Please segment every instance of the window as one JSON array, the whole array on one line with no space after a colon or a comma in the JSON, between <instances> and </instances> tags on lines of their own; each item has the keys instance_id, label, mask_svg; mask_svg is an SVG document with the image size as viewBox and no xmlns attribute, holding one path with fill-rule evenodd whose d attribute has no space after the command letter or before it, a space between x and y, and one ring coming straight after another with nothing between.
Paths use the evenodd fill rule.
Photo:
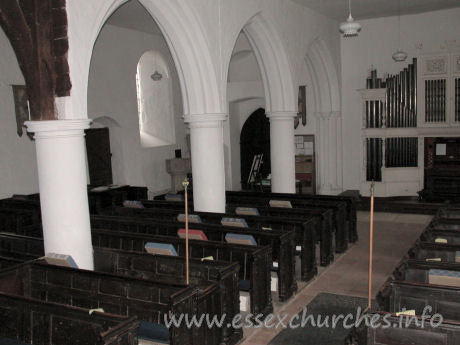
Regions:
<instances>
[{"instance_id":1,"label":"window","mask_svg":"<svg viewBox=\"0 0 460 345\"><path fill-rule=\"evenodd\" d=\"M139 122L140 139L142 147L155 147L175 144L175 131L173 105L172 82L170 71L166 62L160 54L154 51L148 51L141 56L137 68L136 80Z\"/></svg>"}]
</instances>

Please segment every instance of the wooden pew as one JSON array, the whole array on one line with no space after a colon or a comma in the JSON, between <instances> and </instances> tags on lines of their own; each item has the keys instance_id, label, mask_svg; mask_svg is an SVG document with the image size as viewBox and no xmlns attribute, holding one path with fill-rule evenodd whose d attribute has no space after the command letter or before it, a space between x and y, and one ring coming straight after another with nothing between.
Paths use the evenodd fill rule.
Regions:
<instances>
[{"instance_id":1,"label":"wooden pew","mask_svg":"<svg viewBox=\"0 0 460 345\"><path fill-rule=\"evenodd\" d=\"M262 192L260 196L246 196L246 193L234 194L227 194L227 203L232 204L249 204L253 207L265 206L268 207L271 200L278 200L289 201L294 209L320 209L318 210L332 209L334 213L333 222L334 222L336 251L338 253L342 253L347 250L349 239L349 226L346 213L346 204L342 202L333 202L322 200L289 199L288 197L277 199L273 197L265 195Z\"/></svg>"},{"instance_id":2,"label":"wooden pew","mask_svg":"<svg viewBox=\"0 0 460 345\"><path fill-rule=\"evenodd\" d=\"M348 233L349 235L348 240L351 244L358 240L357 227L357 211L356 202L355 198L350 196L320 195L297 194L281 193L246 192L227 191L225 196L236 195L234 196L242 195L240 196L246 195L251 196L264 197L264 195L269 194L270 198L274 199L289 200L308 200L321 202L326 201L333 203L346 203L346 218L348 222Z\"/></svg>"},{"instance_id":3,"label":"wooden pew","mask_svg":"<svg viewBox=\"0 0 460 345\"><path fill-rule=\"evenodd\" d=\"M453 263L437 262L427 262L424 260L413 260L404 258L400 263L395 269L393 273L394 280L402 281L406 281L416 283L430 284L434 284L435 278L431 273L435 273L436 271L447 272L452 272L460 275L460 273L455 273L460 271L460 264ZM447 285L445 284L437 284L440 285Z\"/></svg>"},{"instance_id":4,"label":"wooden pew","mask_svg":"<svg viewBox=\"0 0 460 345\"><path fill-rule=\"evenodd\" d=\"M420 236L420 241L441 244L446 244L458 246L460 245L460 231L456 230L439 230L435 228L428 227Z\"/></svg>"},{"instance_id":5,"label":"wooden pew","mask_svg":"<svg viewBox=\"0 0 460 345\"><path fill-rule=\"evenodd\" d=\"M389 278L379 291L377 296L377 300L381 311L396 313L402 311L404 307L407 310L415 310L415 314L419 316L423 314L425 307L430 306L432 309L429 314L439 313L446 319L460 321L460 316L459 312L460 304L460 288L447 286L429 284L417 283L406 281L395 281Z\"/></svg>"},{"instance_id":6,"label":"wooden pew","mask_svg":"<svg viewBox=\"0 0 460 345\"><path fill-rule=\"evenodd\" d=\"M181 257L154 255L94 247L94 271L101 272L165 282L169 284L185 284L185 258ZM208 285L212 283L218 283L220 292L220 303L221 315L225 314L225 321L222 330L222 344L236 344L242 337L241 329L235 329L227 326L239 311L239 297L238 284L239 264L217 261L204 261L197 259L190 259L191 284L198 286ZM43 240L38 238L0 233L0 255L9 259L14 258L13 265L44 256Z\"/></svg>"},{"instance_id":7,"label":"wooden pew","mask_svg":"<svg viewBox=\"0 0 460 345\"><path fill-rule=\"evenodd\" d=\"M0 292L0 318L2 322L0 329L0 343L4 344L7 340L11 344L18 341L29 344L40 345L74 345L87 344L118 345L122 344L131 345L137 345L138 322L135 317L129 317L106 313L94 312L90 316L87 309L40 301L28 296L21 296L15 291L9 292Z\"/></svg>"},{"instance_id":8,"label":"wooden pew","mask_svg":"<svg viewBox=\"0 0 460 345\"><path fill-rule=\"evenodd\" d=\"M227 208L231 205L232 208L244 205L250 205L257 208L264 207L269 207L270 200L278 200L289 201L294 209L303 210L324 210L331 209L334 213L333 219L336 239L336 252L341 253L347 250L349 239L349 223L347 219L346 208L346 204L343 202L334 202L322 200L316 200L290 199L287 197L278 199L271 197L269 193L255 193L259 196L252 196L245 192L241 192L237 195L227 193L226 200L227 204ZM156 200L160 200L165 197L164 195L155 197ZM192 200L189 200L191 206L192 208Z\"/></svg>"},{"instance_id":9,"label":"wooden pew","mask_svg":"<svg viewBox=\"0 0 460 345\"><path fill-rule=\"evenodd\" d=\"M295 231L266 231L249 228L228 227L215 224L190 224L190 229L195 229L204 231L209 240L221 242L227 244L226 239L226 234L236 234L249 235L253 236L259 246L271 245L273 252L273 259L278 261L278 276L279 298L282 302L288 299L297 291L297 283L295 273ZM92 215L91 222L92 229L107 229L135 233L142 233L150 235L157 235L173 237L177 237L177 231L184 226L179 222L160 222L151 218L145 218L141 219L137 218L110 216Z\"/></svg>"},{"instance_id":10,"label":"wooden pew","mask_svg":"<svg viewBox=\"0 0 460 345\"><path fill-rule=\"evenodd\" d=\"M349 236L348 240L351 244L358 240L357 227L357 213L356 201L354 197L341 195L336 196L330 195L311 195L301 194L279 193L251 192L253 191L226 191L226 197L227 203L232 200L232 197L255 197L282 200L308 200L320 202L328 201L332 204L342 203L346 203L346 218L348 222L348 232ZM155 196L155 199L160 200L164 199L164 195ZM188 194L192 196L192 193Z\"/></svg>"},{"instance_id":11,"label":"wooden pew","mask_svg":"<svg viewBox=\"0 0 460 345\"><path fill-rule=\"evenodd\" d=\"M209 241L190 241L190 258L196 258L201 264L201 258L212 255L215 261L230 263L238 263L241 268L239 272L240 287L250 295L250 305L251 313L267 315L273 311L272 299L270 289L270 270L272 263L272 251L270 246L256 247ZM117 232L109 230L92 229L92 241L95 252L100 247L146 254L145 245L150 242L168 243L174 245L179 256L185 257L185 240L176 237L156 236L149 235ZM7 267L25 261L11 258L26 253L35 257L43 256L42 237L35 238L16 236L3 233L0 236L6 239L2 245L5 251L9 251L0 263L0 267ZM35 227L28 232L37 233L42 231ZM12 238L16 238L16 243L8 245ZM32 258L28 255L27 259Z\"/></svg>"},{"instance_id":12,"label":"wooden pew","mask_svg":"<svg viewBox=\"0 0 460 345\"><path fill-rule=\"evenodd\" d=\"M248 287L248 291L250 295L251 313L255 315L260 314L267 315L273 311L273 307L270 289L270 268L272 264L272 254L270 246L258 247L223 243L212 241L203 241L189 240L189 257L200 259L211 255L216 261L231 262L235 262L240 265L239 276L240 284ZM185 256L185 240L177 237L157 236L145 234L138 234L109 230L93 229L92 234L92 242L94 247L110 248L139 253L145 253L145 245L150 242L154 242L172 244L180 257Z\"/></svg>"},{"instance_id":13,"label":"wooden pew","mask_svg":"<svg viewBox=\"0 0 460 345\"><path fill-rule=\"evenodd\" d=\"M288 218L292 220L310 221L311 218L319 219L320 223L319 233L317 233L317 237L320 241L320 262L321 266L327 266L333 261L334 257L332 247L332 231L333 233L332 219L333 211L324 209L323 210L315 209L307 211L303 209L274 208L272 207L258 206L257 209L262 216L271 217L277 217ZM176 202L156 200L142 200L141 202L145 208L153 208L157 209L161 208L170 210L175 209L180 214L184 209L184 202ZM253 205L245 204L228 204L226 207L226 214L235 215L235 211L237 207L253 207ZM297 232L296 238L298 242L301 235ZM106 210L106 212L112 212L112 210Z\"/></svg>"},{"instance_id":14,"label":"wooden pew","mask_svg":"<svg viewBox=\"0 0 460 345\"><path fill-rule=\"evenodd\" d=\"M416 260L424 260L428 262L436 262L436 261L448 263L460 263L460 245L443 244L439 244L430 242L423 242L418 240L414 245L408 252L408 258Z\"/></svg>"},{"instance_id":15,"label":"wooden pew","mask_svg":"<svg viewBox=\"0 0 460 345\"><path fill-rule=\"evenodd\" d=\"M460 344L460 323L455 321L445 321L438 327L431 327L430 322L425 321L423 329L415 325L415 322L410 323L406 329L404 321L402 327L391 327L394 325L399 325L400 321L400 317L390 313L384 312L374 312L367 314L370 320L377 314L382 325L385 317L392 326L386 328L380 327L377 328L367 327L363 321L358 328L353 328L349 335L345 341L345 345L407 345L411 344L422 345L451 345ZM420 324L422 320L418 318Z\"/></svg>"},{"instance_id":16,"label":"wooden pew","mask_svg":"<svg viewBox=\"0 0 460 345\"><path fill-rule=\"evenodd\" d=\"M291 231L293 228L296 232L296 245L301 247L300 255L301 257L301 279L304 281L310 281L317 273L316 260L316 231L321 225L315 217L305 221L287 218L256 216L199 212L193 212L193 215L197 215L203 223L214 224L221 224L222 218L243 218L249 227L257 229L283 230ZM140 208L116 207L111 210L112 215L132 217L154 218L159 220L174 221L178 220L178 216L181 212L176 209L160 208ZM194 223L192 227L199 226Z\"/></svg>"},{"instance_id":17,"label":"wooden pew","mask_svg":"<svg viewBox=\"0 0 460 345\"><path fill-rule=\"evenodd\" d=\"M16 231L26 226L35 225L40 223L40 219L37 217L37 213L32 210L23 209L11 208L0 207L0 231L5 231L7 230Z\"/></svg>"},{"instance_id":18,"label":"wooden pew","mask_svg":"<svg viewBox=\"0 0 460 345\"><path fill-rule=\"evenodd\" d=\"M111 188L107 187L104 191L104 186L94 187L96 186L88 186L88 200L91 213L97 213L101 210L105 208L120 205L126 200L135 200L146 199L148 196L146 187L124 186L119 186L115 188Z\"/></svg>"},{"instance_id":19,"label":"wooden pew","mask_svg":"<svg viewBox=\"0 0 460 345\"><path fill-rule=\"evenodd\" d=\"M182 314L195 315L199 312L205 311L212 316L217 314L218 298L218 288L215 284L199 289L178 284L174 286L162 283L89 271L50 265L38 260L0 271L0 292L21 297L31 297L37 300L86 309L102 308L107 313L125 316L132 316L137 315L139 320L154 324L164 324L164 317L178 316ZM220 340L218 327L209 328L193 326L190 330L184 322L180 326L174 325L168 329L170 344L218 344Z\"/></svg>"}]
</instances>

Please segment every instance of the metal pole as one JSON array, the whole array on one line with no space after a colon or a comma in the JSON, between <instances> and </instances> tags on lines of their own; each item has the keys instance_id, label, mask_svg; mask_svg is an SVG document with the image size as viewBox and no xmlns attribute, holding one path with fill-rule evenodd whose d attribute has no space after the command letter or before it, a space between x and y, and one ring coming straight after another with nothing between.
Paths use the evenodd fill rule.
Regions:
<instances>
[{"instance_id":1,"label":"metal pole","mask_svg":"<svg viewBox=\"0 0 460 345\"><path fill-rule=\"evenodd\" d=\"M371 186L371 195L370 218L370 226L369 257L369 268L368 291L368 310L371 311L372 291L372 283L373 261L373 237L374 207L374 185L375 185L374 181L372 181Z\"/></svg>"},{"instance_id":2,"label":"metal pole","mask_svg":"<svg viewBox=\"0 0 460 345\"><path fill-rule=\"evenodd\" d=\"M187 178L186 177L182 184L184 186L185 192L185 225L186 235L185 239L186 245L186 285L189 285L189 236L188 215L188 193L187 193L189 182Z\"/></svg>"}]
</instances>

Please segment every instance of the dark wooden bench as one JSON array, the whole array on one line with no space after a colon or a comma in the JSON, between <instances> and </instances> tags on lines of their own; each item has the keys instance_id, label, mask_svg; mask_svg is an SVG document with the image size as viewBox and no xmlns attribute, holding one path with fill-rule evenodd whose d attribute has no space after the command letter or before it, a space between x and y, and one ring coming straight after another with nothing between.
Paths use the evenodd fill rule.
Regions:
<instances>
[{"instance_id":1,"label":"dark wooden bench","mask_svg":"<svg viewBox=\"0 0 460 345\"><path fill-rule=\"evenodd\" d=\"M9 288L10 292L0 292L0 319L2 324L0 328L0 344L7 344L63 345L99 344L110 345L137 345L138 322L135 317L127 317L106 313L95 312L89 315L88 309L80 308L42 301L21 295L20 291Z\"/></svg>"},{"instance_id":2,"label":"dark wooden bench","mask_svg":"<svg viewBox=\"0 0 460 345\"><path fill-rule=\"evenodd\" d=\"M206 235L208 240L215 241L227 244L226 239L226 234L233 234L252 235L259 246L270 245L272 248L274 261L278 261L278 267L277 272L278 276L279 298L282 302L288 299L297 291L297 284L295 272L295 231L267 231L249 228L243 228L231 227L214 224L202 224L190 224L190 229L202 230ZM136 218L112 216L92 215L91 220L92 229L107 229L126 232L176 237L178 229L183 228L183 224L179 222L160 222L152 218Z\"/></svg>"},{"instance_id":3,"label":"dark wooden bench","mask_svg":"<svg viewBox=\"0 0 460 345\"><path fill-rule=\"evenodd\" d=\"M278 193L247 192L227 191L226 194L227 196L232 195L239 195L262 196L269 194L270 199L293 200L308 200L321 202L326 201L339 204L344 202L346 206L346 218L348 222L348 232L349 236L348 240L351 244L358 240L357 227L357 213L356 200L353 196L336 195L316 195L300 194Z\"/></svg>"},{"instance_id":4,"label":"dark wooden bench","mask_svg":"<svg viewBox=\"0 0 460 345\"><path fill-rule=\"evenodd\" d=\"M415 260L404 258L400 263L395 269L393 273L394 280L412 282L417 283L430 284L430 280L429 275L430 270L444 270L456 272L460 272L460 264L456 263L431 262L427 262L424 260Z\"/></svg>"},{"instance_id":5,"label":"dark wooden bench","mask_svg":"<svg viewBox=\"0 0 460 345\"><path fill-rule=\"evenodd\" d=\"M233 218L243 218L249 227L256 229L286 230L290 232L293 228L296 232L296 245L300 247L301 267L301 280L306 281L313 279L317 272L316 261L316 237L317 227L321 226L317 218L311 218L308 220L299 220L288 218L243 215L197 212L193 212L193 215L198 215L202 222L210 224L221 224L221 220L226 217ZM176 209L160 208L137 208L115 207L110 214L120 216L154 218L159 220L176 221L178 216L181 212ZM199 225L193 224L194 227Z\"/></svg>"},{"instance_id":6,"label":"dark wooden bench","mask_svg":"<svg viewBox=\"0 0 460 345\"><path fill-rule=\"evenodd\" d=\"M428 313L431 315L438 313L442 315L444 319L460 321L460 315L459 311L460 305L460 288L456 287L434 285L430 284L417 283L405 281L393 281L390 277L379 291L377 296L377 300L380 307L380 310L395 313L402 311L404 307L407 310L415 310L416 315L422 315L425 307L429 306L433 309Z\"/></svg>"},{"instance_id":7,"label":"dark wooden bench","mask_svg":"<svg viewBox=\"0 0 460 345\"><path fill-rule=\"evenodd\" d=\"M125 316L137 316L143 329L143 321L152 324L160 325L165 323L165 319L174 316L178 318L181 314L198 315L208 313L211 317L218 314L218 287L214 284L198 289L194 287L177 284L173 285L114 275L51 265L38 260L0 271L0 292L21 297L27 297L42 301L87 309L102 308L107 313ZM218 327L199 327L195 325L189 329L184 321L180 326L172 325L168 330L169 344L218 344L220 340Z\"/></svg>"},{"instance_id":8,"label":"dark wooden bench","mask_svg":"<svg viewBox=\"0 0 460 345\"><path fill-rule=\"evenodd\" d=\"M458 263L460 250L460 245L440 244L428 242L417 241L414 245L408 252L408 256L410 259L430 261L430 262L437 261L449 263Z\"/></svg>"},{"instance_id":9,"label":"dark wooden bench","mask_svg":"<svg viewBox=\"0 0 460 345\"><path fill-rule=\"evenodd\" d=\"M35 225L41 223L37 213L33 210L13 208L0 207L0 231L5 231L9 230L12 231L18 231L22 228L26 226L30 226Z\"/></svg>"},{"instance_id":10,"label":"dark wooden bench","mask_svg":"<svg viewBox=\"0 0 460 345\"><path fill-rule=\"evenodd\" d=\"M251 313L255 315L260 314L267 315L273 311L272 299L270 289L270 268L272 264L272 255L271 246L257 247L224 243L212 241L203 241L189 240L189 257L194 258L201 259L205 257L212 256L214 260L226 262L235 262L240 265L239 276L240 284L240 288L249 292ZM92 234L92 242L94 247L110 248L146 254L145 245L150 242L154 242L172 244L177 252L179 256L185 256L185 240L177 237L157 236L145 234L138 234L109 230L93 229Z\"/></svg>"},{"instance_id":11,"label":"dark wooden bench","mask_svg":"<svg viewBox=\"0 0 460 345\"><path fill-rule=\"evenodd\" d=\"M94 247L94 267L95 271L145 279L159 280L171 284L185 284L185 258L181 257L154 255ZM190 259L190 268L191 284L201 286L216 282L219 286L221 315L225 314L225 321L222 330L222 344L236 344L242 337L241 330L226 326L239 311L239 295L238 284L239 264L217 261L204 261L197 259ZM15 259L11 264L16 264L26 261L36 259L44 255L43 240L38 238L0 233L0 255L7 259Z\"/></svg>"},{"instance_id":12,"label":"dark wooden bench","mask_svg":"<svg viewBox=\"0 0 460 345\"><path fill-rule=\"evenodd\" d=\"M340 195L336 196L332 195L311 195L301 194L279 193L271 193L247 191L226 191L226 196L227 204L233 196L240 197L255 197L282 200L308 200L321 202L324 201L328 201L332 204L342 203L342 202L346 204L346 218L348 222L348 232L349 236L348 240L351 244L358 240L357 227L357 209L355 197L351 196ZM160 195L154 198L157 199L164 199L164 195Z\"/></svg>"},{"instance_id":13,"label":"dark wooden bench","mask_svg":"<svg viewBox=\"0 0 460 345\"><path fill-rule=\"evenodd\" d=\"M456 230L439 230L435 228L428 227L420 236L420 241L425 242L436 243L441 244L441 243L458 246L460 245L460 231Z\"/></svg>"},{"instance_id":14,"label":"dark wooden bench","mask_svg":"<svg viewBox=\"0 0 460 345\"><path fill-rule=\"evenodd\" d=\"M333 211L324 209L322 210L315 209L311 210L298 209L278 208L260 206L256 208L262 216L288 218L292 220L309 221L313 218L318 219L320 227L317 230L317 238L320 242L320 262L321 266L327 266L333 261L334 257L332 247L332 234L333 230L332 221ZM179 213L183 213L184 207L184 203L180 202L157 200L143 200L141 201L145 208L153 208L157 209L161 208L170 210L174 209ZM235 217L237 207L253 207L253 205L245 204L227 204L226 209L226 213ZM301 239L301 235L297 231L296 234L297 244ZM107 210L107 212L112 212L111 210ZM243 216L237 216L241 218Z\"/></svg>"},{"instance_id":15,"label":"dark wooden bench","mask_svg":"<svg viewBox=\"0 0 460 345\"><path fill-rule=\"evenodd\" d=\"M335 231L335 240L336 252L341 253L346 251L348 246L349 238L348 230L349 226L346 213L346 204L343 202L331 202L326 200L292 199L285 197L277 199L277 197L271 197L260 193L260 196L246 196L247 193L233 194L227 194L227 204L249 204L253 207L265 206L269 207L270 200L278 200L289 201L294 209L320 209L318 210L332 209L334 213L333 220Z\"/></svg>"},{"instance_id":16,"label":"dark wooden bench","mask_svg":"<svg viewBox=\"0 0 460 345\"><path fill-rule=\"evenodd\" d=\"M410 323L408 327L404 327L405 322L401 328L397 326L384 328L382 327L374 328L366 326L365 321L357 328L353 328L349 335L345 341L345 345L407 345L411 344L422 345L453 345L460 344L460 323L455 321L445 321L438 327L431 327L429 322L425 321L423 329L415 325L415 322ZM371 320L377 314L382 325L385 317L391 325L399 325L400 318L393 314L385 312L375 312L367 314ZM418 317L419 323L423 321Z\"/></svg>"},{"instance_id":17,"label":"dark wooden bench","mask_svg":"<svg viewBox=\"0 0 460 345\"><path fill-rule=\"evenodd\" d=\"M293 208L305 210L314 209L320 210L331 209L334 213L333 219L336 239L336 250L339 254L347 250L349 239L349 223L347 219L347 215L346 204L343 202L333 202L325 200L307 200L294 198L290 199L288 193L284 196L275 197L271 197L269 193L256 193L256 195L251 195L251 193L241 192L227 192L226 197L227 206L231 205L234 207L242 206L244 204L250 205L257 208L261 207L269 207L270 200L277 200L290 201ZM156 200L160 200L164 199L165 195L155 197ZM190 198L190 204L193 208L191 197Z\"/></svg>"},{"instance_id":18,"label":"dark wooden bench","mask_svg":"<svg viewBox=\"0 0 460 345\"><path fill-rule=\"evenodd\" d=\"M120 205L126 200L136 200L147 199L148 197L147 193L148 189L145 187L125 186L121 186L117 188L107 189L108 190L95 191L95 188L102 188L100 187L92 186L88 186L88 200L91 213L97 213L101 210L110 207Z\"/></svg>"}]
</instances>

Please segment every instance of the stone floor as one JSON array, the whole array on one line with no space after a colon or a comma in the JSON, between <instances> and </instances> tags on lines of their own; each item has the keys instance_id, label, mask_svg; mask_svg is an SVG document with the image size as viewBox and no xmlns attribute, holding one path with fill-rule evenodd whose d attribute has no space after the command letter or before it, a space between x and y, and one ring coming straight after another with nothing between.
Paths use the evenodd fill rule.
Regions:
<instances>
[{"instance_id":1,"label":"stone floor","mask_svg":"<svg viewBox=\"0 0 460 345\"><path fill-rule=\"evenodd\" d=\"M274 313L291 316L298 313L320 292L326 292L361 297L368 297L368 268L369 246L369 212L358 212L358 225L359 241L348 249L346 253L336 256L334 263L328 267L320 268L317 278L308 284L300 283L299 290L294 298L284 304L274 303L275 309ZM387 278L433 217L420 215L406 214L376 213L374 217L374 248L372 297L374 297ZM283 328L279 327L278 329L244 329L245 335L242 345L267 345Z\"/></svg>"}]
</instances>

